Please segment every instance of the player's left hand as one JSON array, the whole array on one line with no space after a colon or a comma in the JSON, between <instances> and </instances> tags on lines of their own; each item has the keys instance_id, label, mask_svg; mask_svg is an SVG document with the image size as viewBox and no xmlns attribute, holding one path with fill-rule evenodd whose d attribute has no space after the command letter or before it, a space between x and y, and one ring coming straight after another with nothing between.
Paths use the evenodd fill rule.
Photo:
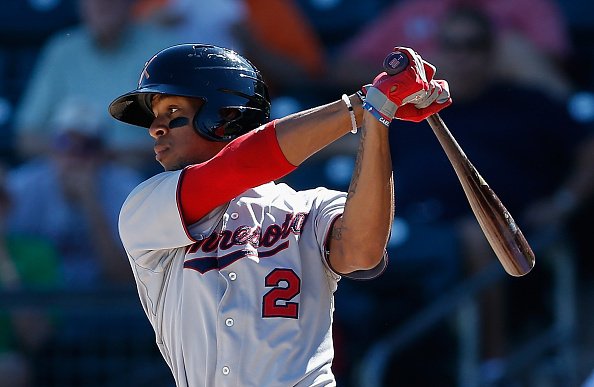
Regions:
<instances>
[{"instance_id":1,"label":"player's left hand","mask_svg":"<svg viewBox=\"0 0 594 387\"><path fill-rule=\"evenodd\" d=\"M407 121L419 122L427 118L431 115L440 111L451 104L452 100L450 96L448 81L442 80L431 80L429 83L429 89L426 95L420 98L418 102L405 104L397 108L395 118Z\"/></svg>"},{"instance_id":2,"label":"player's left hand","mask_svg":"<svg viewBox=\"0 0 594 387\"><path fill-rule=\"evenodd\" d=\"M425 61L412 49L404 47L395 47L394 52L402 53L409 62L403 70L393 75L383 72L377 75L372 84L364 87L362 91L366 94L364 107L386 126L395 118L410 121L419 122L449 105L451 101L448 83L442 80L432 80L437 68Z\"/></svg>"}]
</instances>

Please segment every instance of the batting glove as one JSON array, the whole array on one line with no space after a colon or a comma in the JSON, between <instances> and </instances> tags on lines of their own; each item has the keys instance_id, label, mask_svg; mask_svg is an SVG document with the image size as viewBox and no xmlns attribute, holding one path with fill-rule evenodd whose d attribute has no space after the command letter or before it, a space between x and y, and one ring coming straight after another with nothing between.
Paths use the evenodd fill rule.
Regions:
<instances>
[{"instance_id":1,"label":"batting glove","mask_svg":"<svg viewBox=\"0 0 594 387\"><path fill-rule=\"evenodd\" d=\"M376 76L372 84L362 88L365 95L364 108L385 125L389 126L393 118L417 122L442 109L451 103L447 81L434 81L433 76L436 70L434 66L422 59L414 50L404 47L395 47L394 53L401 53L402 55L389 55L387 59L391 60L390 66L396 68L402 64L408 63L403 70L393 75L383 72ZM391 63L400 59L404 63Z\"/></svg>"},{"instance_id":2,"label":"batting glove","mask_svg":"<svg viewBox=\"0 0 594 387\"><path fill-rule=\"evenodd\" d=\"M406 121L419 122L440 111L451 104L452 100L450 96L448 81L442 80L431 80L429 83L429 90L427 95L419 100L418 102L405 104L399 107L396 112L395 118Z\"/></svg>"}]
</instances>

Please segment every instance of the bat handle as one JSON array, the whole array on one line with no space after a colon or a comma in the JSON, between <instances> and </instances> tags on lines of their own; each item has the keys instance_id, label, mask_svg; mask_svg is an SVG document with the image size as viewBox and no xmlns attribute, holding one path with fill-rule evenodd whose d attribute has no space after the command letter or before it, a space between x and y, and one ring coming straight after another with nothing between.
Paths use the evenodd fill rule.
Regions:
<instances>
[{"instance_id":1,"label":"bat handle","mask_svg":"<svg viewBox=\"0 0 594 387\"><path fill-rule=\"evenodd\" d=\"M383 63L383 67L385 71L388 75L395 75L403 71L409 65L409 60L406 54L400 51L393 51L386 56Z\"/></svg>"}]
</instances>

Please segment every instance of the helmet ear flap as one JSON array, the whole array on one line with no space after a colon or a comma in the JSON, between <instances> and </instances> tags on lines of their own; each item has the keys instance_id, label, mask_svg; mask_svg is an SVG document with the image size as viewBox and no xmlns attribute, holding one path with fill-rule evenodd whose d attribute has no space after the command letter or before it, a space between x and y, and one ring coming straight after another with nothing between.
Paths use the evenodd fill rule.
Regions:
<instances>
[{"instance_id":1,"label":"helmet ear flap","mask_svg":"<svg viewBox=\"0 0 594 387\"><path fill-rule=\"evenodd\" d=\"M249 131L254 128L247 128L242 125L242 123L248 121L248 122L253 120L249 118L249 111L252 109L242 108L225 108L221 109L221 113L227 118L224 119L228 122L225 125L225 134L234 138L235 138Z\"/></svg>"},{"instance_id":2,"label":"helmet ear flap","mask_svg":"<svg viewBox=\"0 0 594 387\"><path fill-rule=\"evenodd\" d=\"M194 129L202 136L207 139L213 141L221 141L225 142L230 141L254 128L243 125L247 121L252 122L257 119L254 115L255 110L243 107L222 107L215 112L210 111L209 107L203 106L203 109L199 110L194 117L193 122Z\"/></svg>"},{"instance_id":3,"label":"helmet ear flap","mask_svg":"<svg viewBox=\"0 0 594 387\"><path fill-rule=\"evenodd\" d=\"M224 107L218 110L222 119L231 123L236 120L240 118L242 115L241 109L240 108L230 107Z\"/></svg>"}]
</instances>

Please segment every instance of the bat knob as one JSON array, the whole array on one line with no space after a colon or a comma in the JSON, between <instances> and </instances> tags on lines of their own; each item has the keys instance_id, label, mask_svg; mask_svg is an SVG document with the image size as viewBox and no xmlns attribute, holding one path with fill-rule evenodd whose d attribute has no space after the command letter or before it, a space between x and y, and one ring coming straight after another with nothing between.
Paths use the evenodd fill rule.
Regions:
<instances>
[{"instance_id":1,"label":"bat knob","mask_svg":"<svg viewBox=\"0 0 594 387\"><path fill-rule=\"evenodd\" d=\"M408 66L409 62L407 55L399 51L392 51L384 60L383 65L384 69L388 75L396 75L402 71Z\"/></svg>"}]
</instances>

